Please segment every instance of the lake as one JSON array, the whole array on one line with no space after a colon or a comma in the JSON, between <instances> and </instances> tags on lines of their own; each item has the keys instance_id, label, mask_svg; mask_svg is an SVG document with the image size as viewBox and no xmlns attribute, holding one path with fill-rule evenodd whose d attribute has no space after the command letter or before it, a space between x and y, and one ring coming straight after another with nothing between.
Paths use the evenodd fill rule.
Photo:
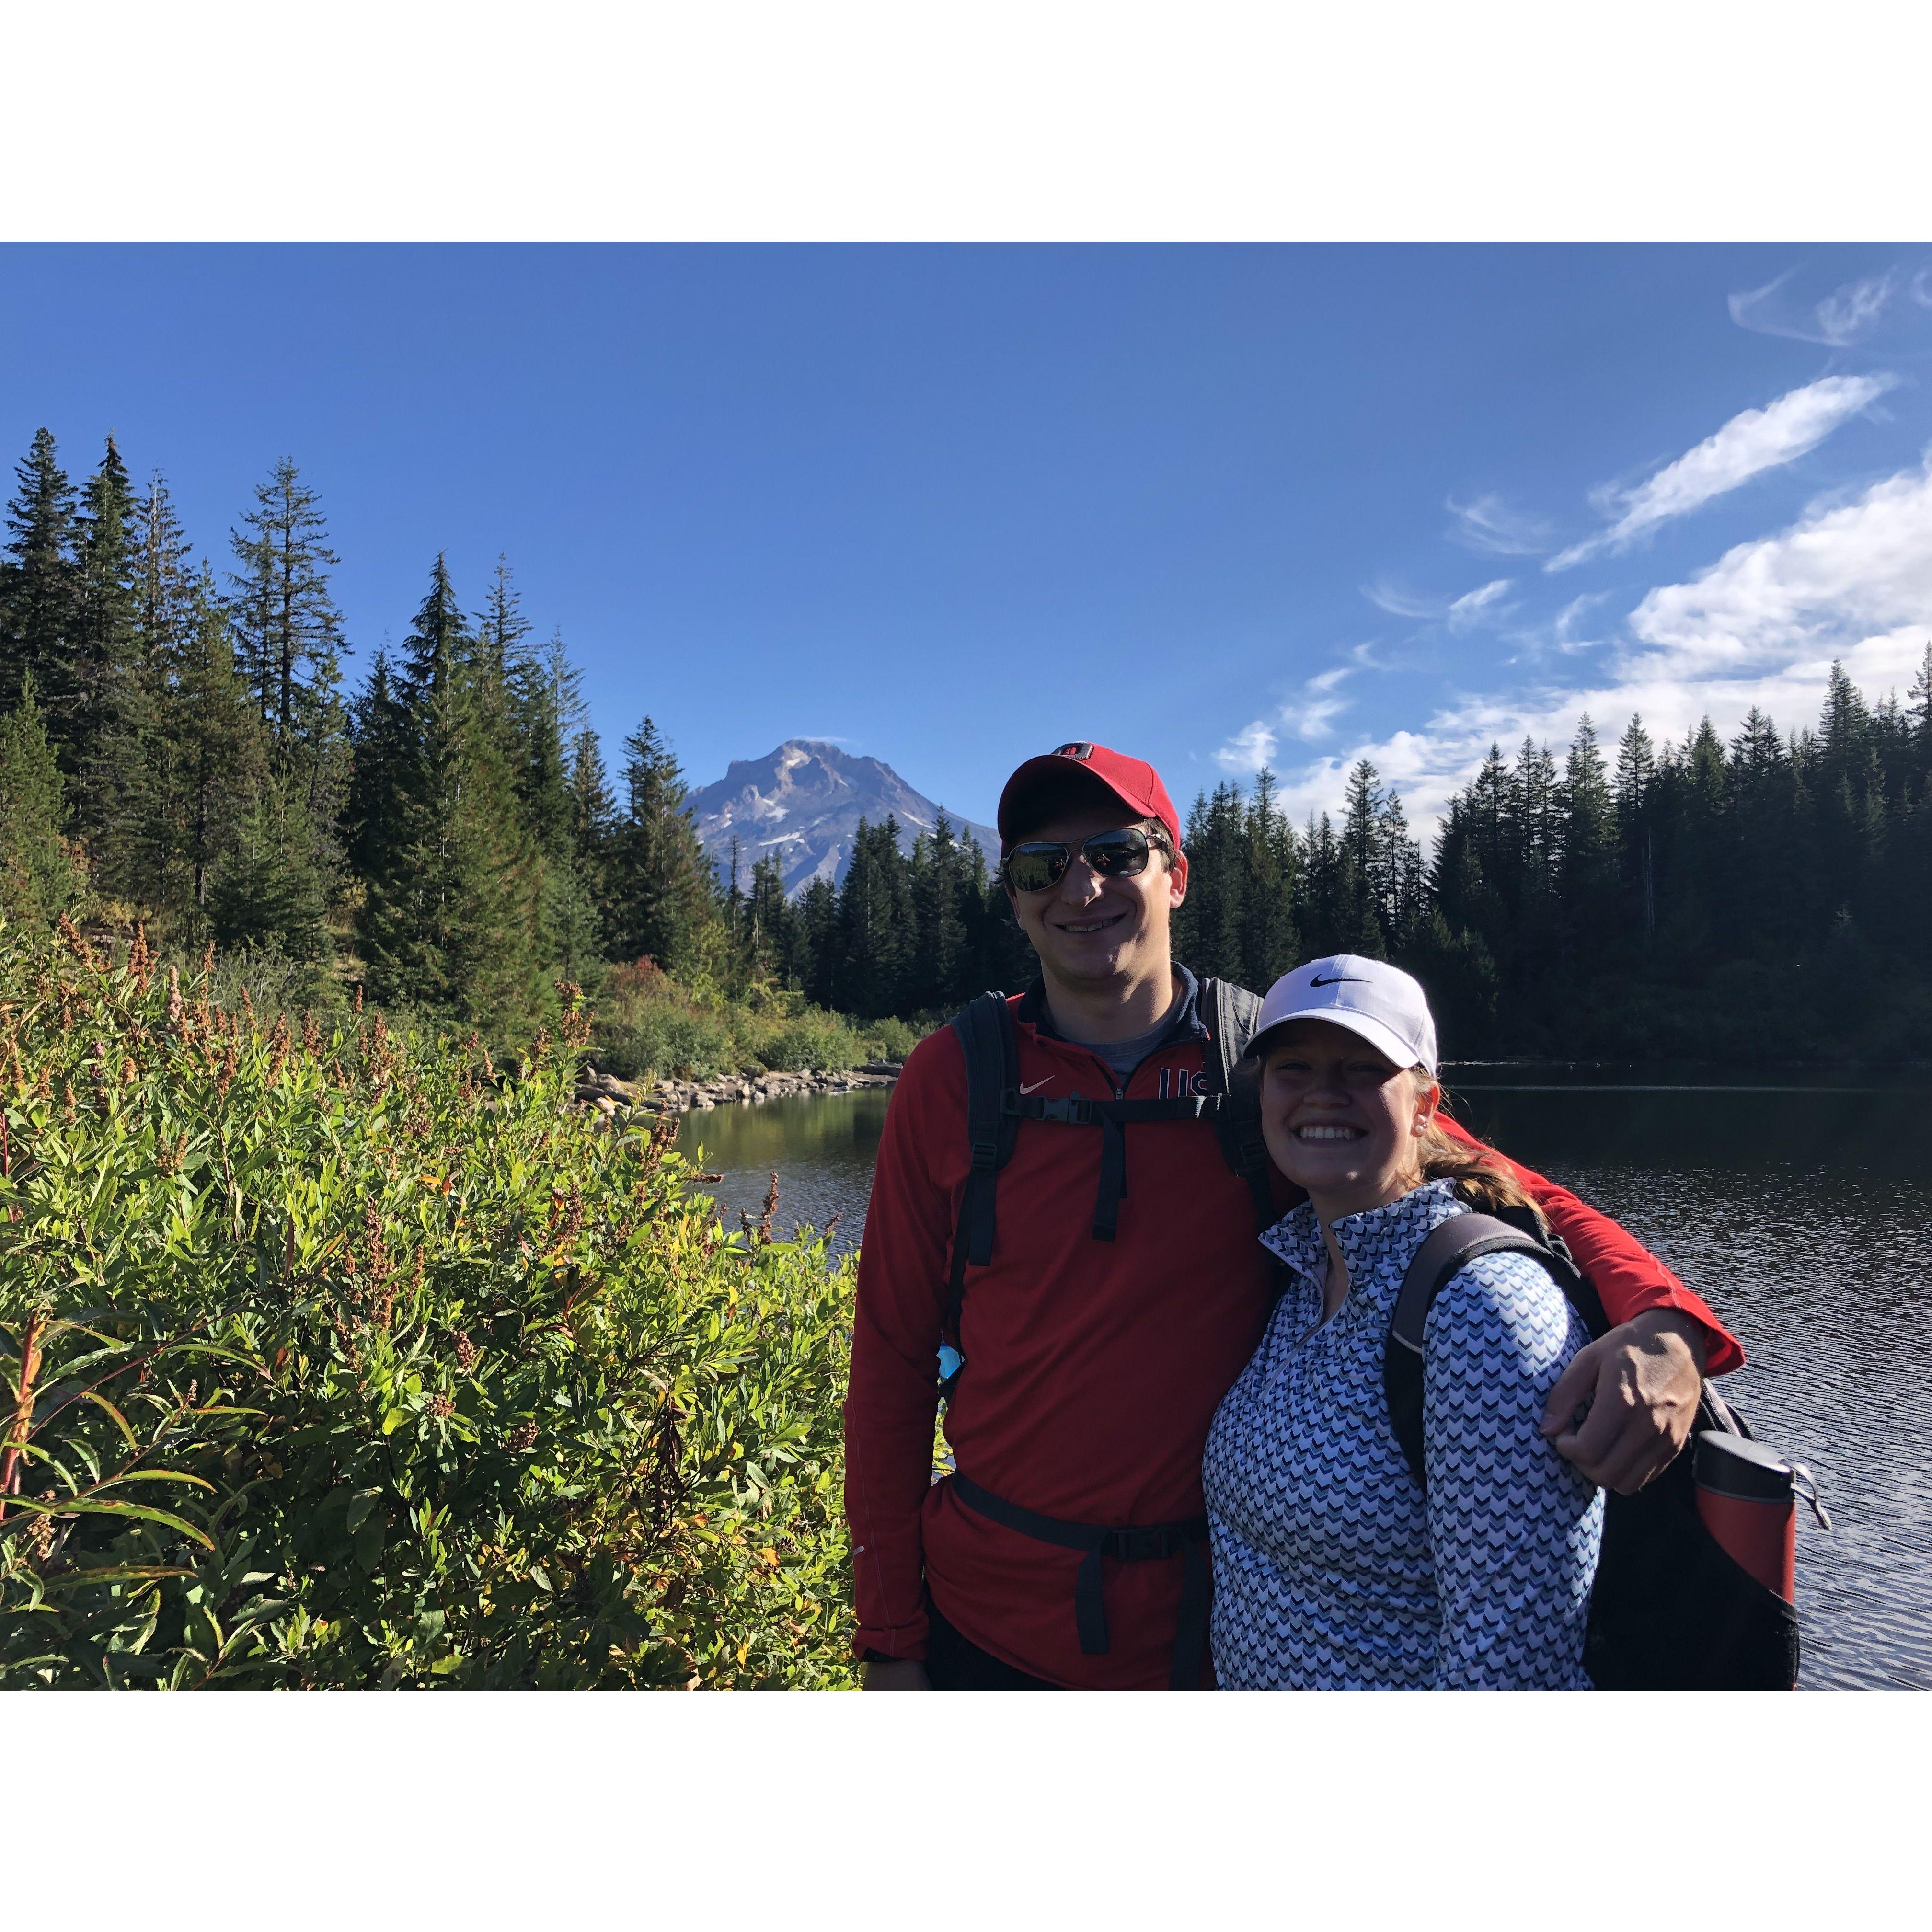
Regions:
<instances>
[{"instance_id":1,"label":"lake","mask_svg":"<svg viewBox=\"0 0 1932 1932\"><path fill-rule=\"evenodd\" d=\"M1750 1362L1721 1384L1762 1437L1814 1472L1836 1527L1828 1534L1801 1510L1798 1576L1805 1688L1932 1688L1932 1082L1876 1079L1856 1070L1718 1076L1681 1068L1593 1068L1512 1064L1448 1066L1444 1080L1464 1124L1623 1222L1718 1310L1744 1342ZM780 1175L779 1225L839 1219L834 1243L849 1249L860 1237L888 1093L878 1091L722 1108L688 1117L678 1144L690 1154L701 1143L727 1222L748 1208L756 1219L772 1169Z\"/></svg>"}]
</instances>

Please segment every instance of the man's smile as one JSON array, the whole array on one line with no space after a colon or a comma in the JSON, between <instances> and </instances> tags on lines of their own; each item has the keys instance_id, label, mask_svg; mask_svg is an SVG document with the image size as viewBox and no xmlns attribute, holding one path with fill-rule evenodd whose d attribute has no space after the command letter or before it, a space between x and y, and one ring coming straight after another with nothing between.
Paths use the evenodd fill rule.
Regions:
<instances>
[{"instance_id":1,"label":"man's smile","mask_svg":"<svg viewBox=\"0 0 1932 1932\"><path fill-rule=\"evenodd\" d=\"M1055 922L1056 929L1072 934L1085 934L1101 932L1119 923L1129 915L1122 911L1112 915L1080 920Z\"/></svg>"}]
</instances>

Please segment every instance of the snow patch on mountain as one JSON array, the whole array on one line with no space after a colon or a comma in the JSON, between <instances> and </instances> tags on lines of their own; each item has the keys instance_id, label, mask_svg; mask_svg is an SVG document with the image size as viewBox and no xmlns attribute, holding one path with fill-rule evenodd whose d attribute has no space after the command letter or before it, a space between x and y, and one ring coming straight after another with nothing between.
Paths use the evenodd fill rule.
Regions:
<instances>
[{"instance_id":1,"label":"snow patch on mountain","mask_svg":"<svg viewBox=\"0 0 1932 1932\"><path fill-rule=\"evenodd\" d=\"M723 778L693 792L687 800L704 848L723 877L728 872L733 839L737 839L740 884L748 886L752 866L760 857L777 856L788 895L796 898L817 878L838 885L849 866L854 836L861 818L875 825L890 814L901 827L902 848L909 850L914 836L933 831L943 811L956 836L976 838L991 864L998 860L998 840L992 828L974 824L914 790L892 768L876 758L852 756L825 740L788 740L760 759L733 761Z\"/></svg>"}]
</instances>

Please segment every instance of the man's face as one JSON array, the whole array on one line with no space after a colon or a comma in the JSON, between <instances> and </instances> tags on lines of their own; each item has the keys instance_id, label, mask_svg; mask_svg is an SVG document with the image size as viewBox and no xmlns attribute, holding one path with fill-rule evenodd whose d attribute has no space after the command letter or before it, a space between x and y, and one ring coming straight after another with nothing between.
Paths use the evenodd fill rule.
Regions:
<instances>
[{"instance_id":1,"label":"man's face","mask_svg":"<svg viewBox=\"0 0 1932 1932\"><path fill-rule=\"evenodd\" d=\"M1026 832L1024 839L1064 844L1072 854L1066 871L1057 886L1039 892L1009 892L1017 918L1050 976L1066 982L1100 985L1126 979L1137 980L1169 965L1171 914L1184 899L1188 866L1184 855L1169 861L1158 850L1150 852L1145 870L1132 877L1104 877L1094 872L1078 850L1082 843L1097 832L1143 823L1122 806L1100 805L1068 812Z\"/></svg>"}]
</instances>

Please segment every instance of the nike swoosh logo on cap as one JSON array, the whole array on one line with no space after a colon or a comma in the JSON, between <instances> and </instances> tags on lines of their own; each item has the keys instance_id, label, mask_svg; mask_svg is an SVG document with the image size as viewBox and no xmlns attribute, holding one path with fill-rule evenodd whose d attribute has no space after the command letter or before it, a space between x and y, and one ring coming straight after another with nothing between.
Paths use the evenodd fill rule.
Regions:
<instances>
[{"instance_id":1,"label":"nike swoosh logo on cap","mask_svg":"<svg viewBox=\"0 0 1932 1932\"><path fill-rule=\"evenodd\" d=\"M1336 976L1328 980L1317 976L1311 978L1310 983L1312 988L1318 988L1339 983L1368 983L1368 982L1352 976Z\"/></svg>"},{"instance_id":2,"label":"nike swoosh logo on cap","mask_svg":"<svg viewBox=\"0 0 1932 1932\"><path fill-rule=\"evenodd\" d=\"M1030 1085L1024 1084L1020 1085L1018 1090L1022 1096L1027 1095L1047 1084L1051 1084L1052 1079L1057 1076L1048 1076Z\"/></svg>"}]
</instances>

